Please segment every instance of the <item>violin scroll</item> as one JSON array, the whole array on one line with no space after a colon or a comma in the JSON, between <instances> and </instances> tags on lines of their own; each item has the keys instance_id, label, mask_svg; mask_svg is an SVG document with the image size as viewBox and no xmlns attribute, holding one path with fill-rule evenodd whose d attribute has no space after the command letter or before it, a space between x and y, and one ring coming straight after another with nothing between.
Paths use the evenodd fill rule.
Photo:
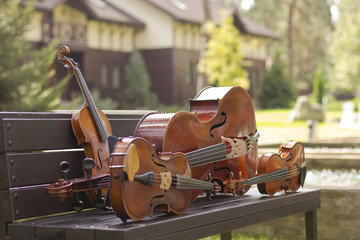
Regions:
<instances>
[{"instance_id":1,"label":"violin scroll","mask_svg":"<svg viewBox=\"0 0 360 240\"><path fill-rule=\"evenodd\" d=\"M75 74L75 69L78 65L72 58L66 57L69 56L71 52L70 48L64 45L59 48L57 54L57 61L63 64L65 69L72 75Z\"/></svg>"}]
</instances>

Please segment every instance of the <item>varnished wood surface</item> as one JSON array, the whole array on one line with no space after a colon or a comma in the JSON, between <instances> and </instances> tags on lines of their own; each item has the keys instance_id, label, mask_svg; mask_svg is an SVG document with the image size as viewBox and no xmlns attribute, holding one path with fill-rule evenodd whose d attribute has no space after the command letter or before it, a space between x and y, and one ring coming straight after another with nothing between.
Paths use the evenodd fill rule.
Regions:
<instances>
[{"instance_id":1,"label":"varnished wood surface","mask_svg":"<svg viewBox=\"0 0 360 240\"><path fill-rule=\"evenodd\" d=\"M68 240L79 239L99 240L114 239L197 239L212 235L230 231L235 229L281 217L303 212L305 213L314 212L320 207L320 190L307 189L303 189L295 193L286 194L282 193L278 193L273 196L264 196L259 194L256 188L251 188L244 196L235 196L219 194L213 200L209 201L204 198L197 199L182 215L162 214L136 222L131 220L126 224L122 223L120 219L112 212L104 212L100 210L93 210L85 212L68 214L67 215L43 218L41 219L9 224L8 229L8 233L9 239L64 239ZM315 226L311 225L312 230L316 229L316 220ZM315 222L308 221L307 225Z\"/></svg>"}]
</instances>

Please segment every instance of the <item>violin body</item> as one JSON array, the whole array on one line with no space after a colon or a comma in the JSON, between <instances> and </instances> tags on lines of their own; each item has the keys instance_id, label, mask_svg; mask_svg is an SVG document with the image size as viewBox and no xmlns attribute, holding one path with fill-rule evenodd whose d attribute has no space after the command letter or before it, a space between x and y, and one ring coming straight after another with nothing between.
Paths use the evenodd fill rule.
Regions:
<instances>
[{"instance_id":1,"label":"violin body","mask_svg":"<svg viewBox=\"0 0 360 240\"><path fill-rule=\"evenodd\" d=\"M270 176L275 171L287 167L288 169L288 174L282 178L276 180L264 182L257 185L260 193L265 194L272 195L279 191L294 192L298 190L300 186L304 184L305 177L306 173L306 169L304 151L303 145L300 142L290 141L282 143L279 149L279 153L265 153L260 159L258 169L258 175L266 174ZM275 175L273 178L277 178Z\"/></svg>"},{"instance_id":2,"label":"violin body","mask_svg":"<svg viewBox=\"0 0 360 240\"><path fill-rule=\"evenodd\" d=\"M107 140L103 141L99 135L98 131L93 119L90 111L87 106L83 106L82 108L74 112L71 119L72 128L75 135L77 139L79 146L83 146L86 156L93 159L95 162L95 166L93 169L93 174L109 174L110 158L110 154ZM110 123L107 117L101 110L97 109L98 113L103 124L108 134L112 136L112 131Z\"/></svg>"},{"instance_id":3,"label":"violin body","mask_svg":"<svg viewBox=\"0 0 360 240\"><path fill-rule=\"evenodd\" d=\"M219 143L221 142L221 137L240 138L246 140L247 136L253 136L256 132L256 127L255 116L252 102L246 90L238 86L233 87L206 88L201 91L196 98L190 101L190 112L180 112L172 114L162 113L151 113L145 116L139 123L133 136L145 138L151 143L155 144L158 152L181 152L185 153ZM230 171L234 173L234 177L238 178L240 172L243 178L249 178L255 175L257 164L257 142L254 142L246 155L219 162L199 166L192 168L192 174L195 179L205 180L208 174L221 185L223 181L229 178ZM237 190L236 194L242 195L250 188L246 187ZM192 198L193 200L201 193L194 190Z\"/></svg>"},{"instance_id":4,"label":"violin body","mask_svg":"<svg viewBox=\"0 0 360 240\"><path fill-rule=\"evenodd\" d=\"M162 178L162 173L167 176L177 174L184 177L191 178L191 170L187 157L182 153L164 153L159 156L156 152L155 147L143 138L124 138L117 143L112 154L112 161L110 173L110 200L113 209L124 222L128 219L141 220L147 216L151 216L154 211L171 212L178 214L183 212L189 205L191 197L191 190L186 190L176 189L172 187L174 179ZM149 175L154 174L152 181L146 177L142 178L140 177ZM139 177L142 180L135 180Z\"/></svg>"}]
</instances>

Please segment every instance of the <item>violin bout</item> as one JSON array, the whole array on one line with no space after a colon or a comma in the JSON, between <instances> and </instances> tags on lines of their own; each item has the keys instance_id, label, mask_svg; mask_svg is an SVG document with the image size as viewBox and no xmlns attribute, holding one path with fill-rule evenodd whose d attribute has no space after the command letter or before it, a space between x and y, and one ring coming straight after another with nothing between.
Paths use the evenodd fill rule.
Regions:
<instances>
[{"instance_id":1,"label":"violin bout","mask_svg":"<svg viewBox=\"0 0 360 240\"><path fill-rule=\"evenodd\" d=\"M279 191L290 192L294 192L298 190L300 186L303 186L305 181L307 169L304 154L304 148L302 143L294 141L290 141L286 142L283 142L280 147L278 153L264 153L260 159L256 176L248 179L242 179L240 174L238 179L233 179L233 173L231 173L229 180L225 181L223 187L225 192L236 194L237 191L241 191L246 186L250 186L256 184L258 189L261 194L273 195Z\"/></svg>"}]
</instances>

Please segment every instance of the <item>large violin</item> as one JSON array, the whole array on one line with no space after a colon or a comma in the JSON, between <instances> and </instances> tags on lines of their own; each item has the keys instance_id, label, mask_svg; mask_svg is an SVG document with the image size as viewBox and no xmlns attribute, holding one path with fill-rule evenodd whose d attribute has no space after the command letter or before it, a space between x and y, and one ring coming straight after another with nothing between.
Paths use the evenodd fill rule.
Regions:
<instances>
[{"instance_id":1,"label":"large violin","mask_svg":"<svg viewBox=\"0 0 360 240\"><path fill-rule=\"evenodd\" d=\"M130 218L135 220L139 220L152 215L154 211L171 212L178 214L182 213L189 205L191 198L192 189L199 189L202 191L207 191L209 196L211 191L217 191L216 184L211 182L198 180L191 177L191 170L189 161L185 154L181 153L156 153L155 146L144 139L138 138L123 138L116 144L112 156L112 163L110 172L110 184L109 188L111 205L113 209L124 223Z\"/></svg>"},{"instance_id":2,"label":"large violin","mask_svg":"<svg viewBox=\"0 0 360 240\"><path fill-rule=\"evenodd\" d=\"M86 84L85 80L77 64L73 59L68 57L72 51L66 46L59 47L57 54L57 61L63 64L65 68L71 75L75 75L85 101L84 105L78 110L73 113L71 120L72 128L75 135L80 146L83 146L87 158L93 159L95 164L92 170L92 175L109 174L110 158L109 141L113 143L117 138L113 137L110 123L108 119L104 113L96 107L94 100L92 99L90 91ZM103 190L101 195L105 195L105 190ZM100 194L96 194L97 197Z\"/></svg>"},{"instance_id":3,"label":"large violin","mask_svg":"<svg viewBox=\"0 0 360 240\"><path fill-rule=\"evenodd\" d=\"M238 178L239 174L246 179L255 176L257 165L257 142L258 134L256 128L255 116L252 102L247 92L242 88L238 86L232 87L209 87L204 89L192 100L190 100L190 112L179 112L171 114L167 113L151 113L145 116L140 121L133 136L146 138L150 143L155 144L158 152L181 152L185 153L221 143L221 137L242 139L249 146L248 150L244 156L237 156L227 160L215 163L203 155L203 163L208 160L208 164L204 164L192 168L193 177L200 180L205 180L209 173L213 177L213 181L217 181L221 186L223 181L229 179L231 172L234 173L234 177ZM242 195L250 188L245 186L236 190L236 194ZM193 191L192 199L194 199L199 195L200 191Z\"/></svg>"},{"instance_id":4,"label":"large violin","mask_svg":"<svg viewBox=\"0 0 360 240\"><path fill-rule=\"evenodd\" d=\"M304 147L300 142L293 141L283 142L280 147L278 153L264 153L260 159L256 177L245 179L234 179L231 176L231 179L224 182L224 187L226 192L235 192L235 188L257 184L258 189L261 194L265 194L272 195L279 191L290 192L294 192L298 190L300 186L304 185L307 169L304 154Z\"/></svg>"}]
</instances>

